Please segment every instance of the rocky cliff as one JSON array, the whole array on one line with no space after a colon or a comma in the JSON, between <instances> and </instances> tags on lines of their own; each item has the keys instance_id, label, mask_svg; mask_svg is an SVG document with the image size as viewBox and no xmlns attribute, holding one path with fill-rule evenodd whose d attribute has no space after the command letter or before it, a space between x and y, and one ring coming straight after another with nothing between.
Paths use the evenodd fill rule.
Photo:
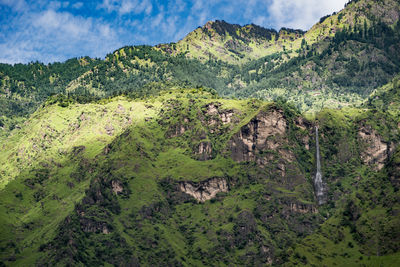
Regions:
<instances>
[{"instance_id":1,"label":"rocky cliff","mask_svg":"<svg viewBox=\"0 0 400 267\"><path fill-rule=\"evenodd\" d=\"M266 150L280 152L279 149L287 141L284 136L286 132L287 123L283 115L282 111L276 110L272 110L268 112L261 112L254 117L249 123L243 126L237 134L235 134L229 142L229 147L232 153L232 157L234 160L239 162L244 161L255 161L261 165L265 165L267 159L259 155L261 152ZM287 160L293 159L289 153L280 153L286 157L283 157Z\"/></svg>"},{"instance_id":2,"label":"rocky cliff","mask_svg":"<svg viewBox=\"0 0 400 267\"><path fill-rule=\"evenodd\" d=\"M360 128L358 134L362 142L363 148L361 153L361 157L364 163L370 166L376 170L381 170L384 166L390 156L394 146L390 144L383 141L381 136L370 126L367 125Z\"/></svg>"},{"instance_id":3,"label":"rocky cliff","mask_svg":"<svg viewBox=\"0 0 400 267\"><path fill-rule=\"evenodd\" d=\"M201 202L214 198L218 193L223 192L229 192L229 187L226 180L222 178L211 178L211 179L197 183L189 182L181 182L179 183L181 191L192 196L196 199Z\"/></svg>"}]
</instances>

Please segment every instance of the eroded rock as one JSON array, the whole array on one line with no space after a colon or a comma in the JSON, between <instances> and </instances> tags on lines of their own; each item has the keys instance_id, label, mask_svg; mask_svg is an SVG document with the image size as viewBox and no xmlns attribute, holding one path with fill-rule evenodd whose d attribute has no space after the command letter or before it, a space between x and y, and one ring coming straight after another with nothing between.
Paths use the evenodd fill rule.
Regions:
<instances>
[{"instance_id":1,"label":"eroded rock","mask_svg":"<svg viewBox=\"0 0 400 267\"><path fill-rule=\"evenodd\" d=\"M302 136L304 137L300 138L300 139L306 150L309 150L310 148L309 144L310 140L309 132L308 132L311 127L312 129L312 126L310 122L302 117L297 117L294 122L297 127L306 132L308 133Z\"/></svg>"},{"instance_id":2,"label":"eroded rock","mask_svg":"<svg viewBox=\"0 0 400 267\"><path fill-rule=\"evenodd\" d=\"M218 105L217 105L213 103L209 104L207 106L207 112L205 112L209 115L214 115L218 114Z\"/></svg>"},{"instance_id":3,"label":"eroded rock","mask_svg":"<svg viewBox=\"0 0 400 267\"><path fill-rule=\"evenodd\" d=\"M309 213L316 213L318 212L317 208L313 205L309 204L297 203L290 203L289 208L290 206L290 211L300 213L304 213L302 214Z\"/></svg>"},{"instance_id":4,"label":"eroded rock","mask_svg":"<svg viewBox=\"0 0 400 267\"><path fill-rule=\"evenodd\" d=\"M198 147L198 151L196 154L199 160L208 160L212 158L212 147L211 142L207 141L204 141L200 143Z\"/></svg>"},{"instance_id":5,"label":"eroded rock","mask_svg":"<svg viewBox=\"0 0 400 267\"><path fill-rule=\"evenodd\" d=\"M223 178L212 178L202 182L196 183L188 181L179 182L179 189L183 192L192 196L200 202L204 202L213 198L220 192L229 192L229 187L227 181Z\"/></svg>"},{"instance_id":6,"label":"eroded rock","mask_svg":"<svg viewBox=\"0 0 400 267\"><path fill-rule=\"evenodd\" d=\"M121 182L117 180L113 180L111 183L112 187L112 191L116 194L122 193L123 191L123 187Z\"/></svg>"},{"instance_id":7,"label":"eroded rock","mask_svg":"<svg viewBox=\"0 0 400 267\"><path fill-rule=\"evenodd\" d=\"M367 125L368 126L362 126L359 130L358 135L359 137L365 145L361 153L361 158L363 162L371 167L376 170L381 170L384 166L387 159L390 151L390 147L387 143L382 140L382 138L371 126Z\"/></svg>"},{"instance_id":8,"label":"eroded rock","mask_svg":"<svg viewBox=\"0 0 400 267\"><path fill-rule=\"evenodd\" d=\"M283 159L290 161L294 158L291 152L280 148L286 141L281 138L286 134L286 129L287 123L281 111L276 110L265 112L261 112L247 124L241 128L239 132L232 137L228 144L233 159L238 162L247 161L254 161L263 166L268 160L267 156L258 156L261 152L266 150L273 151L278 151Z\"/></svg>"},{"instance_id":9,"label":"eroded rock","mask_svg":"<svg viewBox=\"0 0 400 267\"><path fill-rule=\"evenodd\" d=\"M205 114L208 117L205 123L210 127L211 126L218 126L222 124L223 125L235 122L238 122L236 121L234 116L235 112L234 110L224 110L220 109L221 104L219 103L211 103L207 105L206 104L206 109ZM211 133L215 130L211 129Z\"/></svg>"}]
</instances>

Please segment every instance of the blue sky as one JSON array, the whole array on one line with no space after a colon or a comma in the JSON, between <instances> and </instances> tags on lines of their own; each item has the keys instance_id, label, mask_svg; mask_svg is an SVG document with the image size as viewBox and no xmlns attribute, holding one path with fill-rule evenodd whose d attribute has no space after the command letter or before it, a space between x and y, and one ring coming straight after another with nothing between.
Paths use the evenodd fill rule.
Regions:
<instances>
[{"instance_id":1,"label":"blue sky","mask_svg":"<svg viewBox=\"0 0 400 267\"><path fill-rule=\"evenodd\" d=\"M222 19L228 22L242 25L252 23L269 28L279 29L285 27L307 30L323 16L342 9L348 0L215 0L208 1L202 0L171 0L167 1L153 0L96 0L78 1L12 0L0 0L0 63L26 63L32 61L50 62L61 61L74 57L87 56L103 58L106 54L126 45L148 44L152 45L168 42L175 42L183 38L186 34L210 20Z\"/></svg>"}]
</instances>

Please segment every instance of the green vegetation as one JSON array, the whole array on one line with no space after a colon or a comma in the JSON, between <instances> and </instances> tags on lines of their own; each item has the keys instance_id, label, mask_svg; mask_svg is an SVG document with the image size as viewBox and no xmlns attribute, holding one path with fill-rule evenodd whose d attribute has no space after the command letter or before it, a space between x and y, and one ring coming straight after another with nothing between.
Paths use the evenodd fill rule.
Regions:
<instances>
[{"instance_id":1,"label":"green vegetation","mask_svg":"<svg viewBox=\"0 0 400 267\"><path fill-rule=\"evenodd\" d=\"M324 17L308 32L286 29L277 32L253 25L239 26L220 21L210 22L194 31L176 44L124 47L115 51L102 60L85 57L47 65L39 63L0 65L0 266L237 266L334 266L400 266L400 205L399 201L400 171L400 60L397 48L400 43L400 23L391 14L400 10L399 4L392 0L369 1L353 0L341 12ZM317 205L314 189L315 161L315 126L319 127L319 137L325 204Z\"/></svg>"},{"instance_id":2,"label":"green vegetation","mask_svg":"<svg viewBox=\"0 0 400 267\"><path fill-rule=\"evenodd\" d=\"M398 263L398 241L393 237L398 235L398 191L392 181L387 178L386 167L377 172L363 160L363 142L357 133L370 124L384 139L399 144L399 131L388 133L396 121L388 114L358 109L332 110L326 109L316 115L315 119L320 126L322 163L329 199L326 205L319 207L315 204L312 182L314 167L314 141L306 138L313 135L312 122L307 121L299 122L300 115L293 106L284 102L266 103L254 100L224 100L203 89L176 88L162 91L139 102L121 97L84 105L65 98L48 104L32 116L29 123L14 131L5 143L13 147L11 140L19 144L1 163L5 166L15 166L15 162L20 162L21 173L14 170L9 180L2 179L4 188L1 194L1 257L6 264L30 265L55 264L69 265L122 264L157 265L161 262L173 265L284 264L346 264L379 262L386 263ZM260 151L259 158L270 158L263 166L256 162L237 162L231 159L230 140L258 116L271 116L281 111L287 124L285 132L274 137L278 147L277 153L266 148ZM226 179L230 191L218 193L215 198L201 203L179 189L179 182L203 182L215 177ZM26 164L28 157L21 159L21 146L28 148L29 141L40 147L48 142L47 137L36 141L31 138L44 128L74 142L63 142L60 137L38 155L31 155L39 164ZM199 143L210 142L212 150L205 159L199 151ZM113 124L114 132L110 135L102 121ZM232 114L230 122L224 123L222 114ZM73 128L63 129L64 121L69 121ZM121 123L118 129L117 124L121 118L131 123ZM291 155L283 159L280 153ZM73 123L80 121L79 127ZM29 129L32 135L25 133Z\"/></svg>"}]
</instances>

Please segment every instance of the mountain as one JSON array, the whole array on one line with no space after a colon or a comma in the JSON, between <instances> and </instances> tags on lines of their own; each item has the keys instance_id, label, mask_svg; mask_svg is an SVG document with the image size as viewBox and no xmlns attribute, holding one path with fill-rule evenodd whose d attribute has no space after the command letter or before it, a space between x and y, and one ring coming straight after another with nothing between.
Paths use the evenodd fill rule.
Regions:
<instances>
[{"instance_id":1,"label":"mountain","mask_svg":"<svg viewBox=\"0 0 400 267\"><path fill-rule=\"evenodd\" d=\"M398 229L399 191L398 162L400 137L398 125L400 120L385 113L363 109L323 110L313 119L304 118L293 106L283 103L268 103L255 100L225 100L204 89L175 89L163 90L159 95L135 101L122 97L86 104L71 102L65 106L65 100L50 101L10 136L2 140L3 147L1 160L2 190L0 195L1 229L1 258L6 265L93 265L97 264L130 265L196 265L234 264L243 265L319 264L323 265L378 262L385 265L398 263L399 235ZM315 125L319 126L325 205L316 204L313 184L315 169Z\"/></svg>"},{"instance_id":2,"label":"mountain","mask_svg":"<svg viewBox=\"0 0 400 267\"><path fill-rule=\"evenodd\" d=\"M12 65L0 64L0 266L220 266L396 266L400 265L400 178L399 47L400 43L399 2L391 0L353 0L341 11L322 18L308 32L286 29L276 31L253 25L240 26L222 21L209 22L190 33L179 42L154 46L126 46L107 55L104 60L84 57L47 65L36 62ZM317 168L322 172L322 183L316 182Z\"/></svg>"},{"instance_id":3,"label":"mountain","mask_svg":"<svg viewBox=\"0 0 400 267\"><path fill-rule=\"evenodd\" d=\"M213 60L220 60L234 64L246 62L290 49L300 48L301 40L305 33L301 30L294 30L283 28L278 32L272 29L267 29L253 24L242 26L235 24L230 24L224 21L208 21L203 27L200 27L189 34L177 43L156 45L156 47L169 54L175 55L184 53L187 57L198 59L202 61Z\"/></svg>"},{"instance_id":4,"label":"mountain","mask_svg":"<svg viewBox=\"0 0 400 267\"><path fill-rule=\"evenodd\" d=\"M2 108L0 123L7 130L19 124L50 95L59 93L78 96L82 98L102 98L124 93L137 95L143 86L152 82L171 82L193 86L204 86L214 89L223 97L247 98L252 97L269 101L283 98L296 104L297 108L303 111L313 112L324 107L338 108L351 105L359 105L376 89L388 83L400 70L399 48L400 44L399 2L394 0L374 1L361 0L349 2L343 11L322 18L307 32L282 28L279 32L254 25L239 26L222 21L209 22L190 33L177 43L159 45L155 47L145 46L123 47L106 56L105 60L85 58L70 60L66 62L47 65L36 63L26 65L18 64L14 66L4 64L0 65L0 104Z\"/></svg>"}]
</instances>

